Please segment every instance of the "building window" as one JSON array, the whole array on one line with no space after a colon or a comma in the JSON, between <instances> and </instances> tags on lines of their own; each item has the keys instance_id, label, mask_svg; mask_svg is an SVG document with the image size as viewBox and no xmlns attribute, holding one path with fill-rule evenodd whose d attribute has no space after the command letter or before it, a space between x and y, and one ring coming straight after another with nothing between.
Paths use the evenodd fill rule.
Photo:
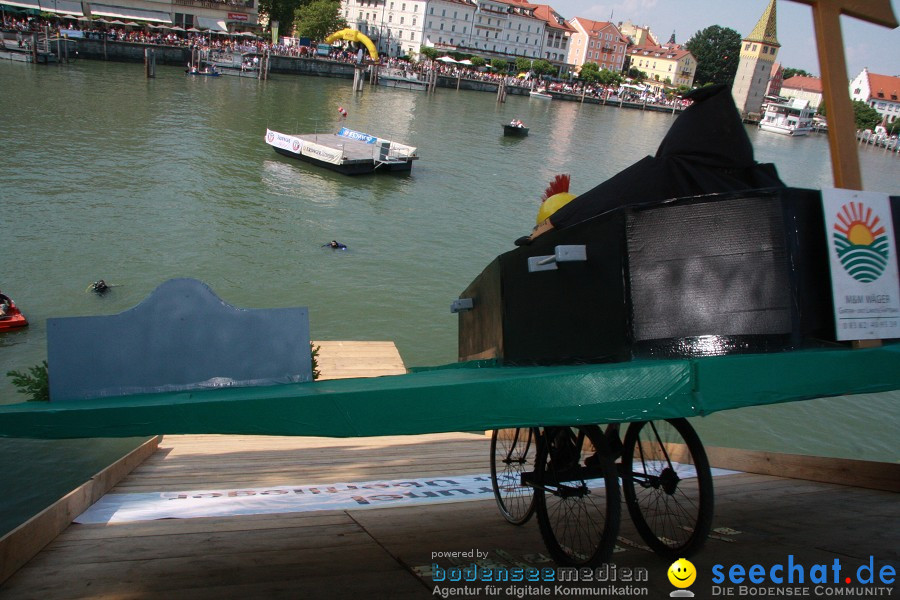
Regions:
<instances>
[{"instance_id":1,"label":"building window","mask_svg":"<svg viewBox=\"0 0 900 600\"><path fill-rule=\"evenodd\" d=\"M400 18L400 24L403 24L404 22L404 18L402 15Z\"/></svg>"},{"instance_id":2,"label":"building window","mask_svg":"<svg viewBox=\"0 0 900 600\"><path fill-rule=\"evenodd\" d=\"M414 18L412 20L412 25L415 26L416 26L417 20L418 19Z\"/></svg>"}]
</instances>

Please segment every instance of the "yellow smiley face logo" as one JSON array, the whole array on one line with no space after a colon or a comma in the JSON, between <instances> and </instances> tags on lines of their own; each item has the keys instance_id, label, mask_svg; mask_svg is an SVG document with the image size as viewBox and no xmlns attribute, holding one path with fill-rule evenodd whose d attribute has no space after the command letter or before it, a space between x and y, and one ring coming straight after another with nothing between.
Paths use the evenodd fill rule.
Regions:
<instances>
[{"instance_id":1,"label":"yellow smiley face logo","mask_svg":"<svg viewBox=\"0 0 900 600\"><path fill-rule=\"evenodd\" d=\"M688 560L681 558L674 562L668 569L668 577L671 584L678 588L686 588L693 584L696 578L697 572L693 564Z\"/></svg>"}]
</instances>

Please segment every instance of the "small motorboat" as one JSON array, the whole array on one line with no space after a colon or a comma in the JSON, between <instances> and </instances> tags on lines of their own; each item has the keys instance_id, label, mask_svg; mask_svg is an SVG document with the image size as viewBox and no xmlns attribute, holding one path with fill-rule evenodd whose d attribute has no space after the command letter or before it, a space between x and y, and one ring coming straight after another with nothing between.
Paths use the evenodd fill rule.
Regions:
<instances>
[{"instance_id":1,"label":"small motorboat","mask_svg":"<svg viewBox=\"0 0 900 600\"><path fill-rule=\"evenodd\" d=\"M513 123L503 124L504 132L504 136L517 137L523 137L528 135L529 129L520 122L515 122Z\"/></svg>"},{"instance_id":2,"label":"small motorboat","mask_svg":"<svg viewBox=\"0 0 900 600\"><path fill-rule=\"evenodd\" d=\"M547 92L545 88L538 88L538 89L530 91L529 94L530 97L545 100L552 100L553 96Z\"/></svg>"},{"instance_id":3,"label":"small motorboat","mask_svg":"<svg viewBox=\"0 0 900 600\"><path fill-rule=\"evenodd\" d=\"M0 316L0 332L2 332L16 328L27 326L28 322L24 315L18 308L9 296L0 295L0 303L5 304L6 308Z\"/></svg>"},{"instance_id":4,"label":"small motorboat","mask_svg":"<svg viewBox=\"0 0 900 600\"><path fill-rule=\"evenodd\" d=\"M220 72L213 66L210 66L201 68L194 67L190 67L185 71L187 75L210 76L219 76Z\"/></svg>"}]
</instances>

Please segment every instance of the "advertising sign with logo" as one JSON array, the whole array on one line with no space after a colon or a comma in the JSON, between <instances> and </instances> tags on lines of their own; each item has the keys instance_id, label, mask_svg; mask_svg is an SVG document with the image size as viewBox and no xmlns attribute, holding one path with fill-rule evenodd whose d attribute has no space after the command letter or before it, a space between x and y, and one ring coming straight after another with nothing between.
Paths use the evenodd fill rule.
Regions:
<instances>
[{"instance_id":1,"label":"advertising sign with logo","mask_svg":"<svg viewBox=\"0 0 900 600\"><path fill-rule=\"evenodd\" d=\"M333 164L341 164L343 156L341 151L317 144L305 142L300 152L301 154L315 159Z\"/></svg>"},{"instance_id":2,"label":"advertising sign with logo","mask_svg":"<svg viewBox=\"0 0 900 600\"><path fill-rule=\"evenodd\" d=\"M303 143L299 138L286 135L267 129L266 138L266 142L270 145L297 153L300 153L300 149Z\"/></svg>"},{"instance_id":3,"label":"advertising sign with logo","mask_svg":"<svg viewBox=\"0 0 900 600\"><path fill-rule=\"evenodd\" d=\"M829 254L837 336L839 340L887 339L900 337L900 279L898 275L897 246L889 197L885 194L841 189L822 190L822 198Z\"/></svg>"},{"instance_id":4,"label":"advertising sign with logo","mask_svg":"<svg viewBox=\"0 0 900 600\"><path fill-rule=\"evenodd\" d=\"M228 20L235 21L248 21L248 15L244 13L229 12L227 15Z\"/></svg>"},{"instance_id":5,"label":"advertising sign with logo","mask_svg":"<svg viewBox=\"0 0 900 600\"><path fill-rule=\"evenodd\" d=\"M338 133L339 136L364 142L368 144L374 144L378 139L377 137L361 132L360 132L344 127Z\"/></svg>"}]
</instances>

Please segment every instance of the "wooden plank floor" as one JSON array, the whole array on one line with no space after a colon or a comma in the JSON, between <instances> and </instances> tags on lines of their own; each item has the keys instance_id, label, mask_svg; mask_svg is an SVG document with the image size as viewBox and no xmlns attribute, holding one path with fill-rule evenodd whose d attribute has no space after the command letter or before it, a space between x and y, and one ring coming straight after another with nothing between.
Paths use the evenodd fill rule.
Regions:
<instances>
[{"instance_id":1,"label":"wooden plank floor","mask_svg":"<svg viewBox=\"0 0 900 600\"><path fill-rule=\"evenodd\" d=\"M446 559L432 560L432 552L481 550L503 565L549 566L535 521L516 528L503 522L492 499L430 506L149 521L106 525L73 525L0 588L0 598L332 598L430 598L434 584L422 574L433 561L447 569L455 563ZM459 433L404 437L334 439L209 436L166 436L155 454L118 485L111 493L215 489L480 473L487 471L489 444L484 435ZM713 563L772 564L793 555L795 563L830 565L836 557L854 569L873 555L877 564L898 563L897 525L900 514L897 494L754 474L738 474L716 478L717 517L713 526L723 529L693 561L707 583ZM669 563L638 547L640 541L623 508L621 551L615 554L616 565L648 568L650 597L665 597L671 589L664 574ZM706 597L704 587L694 585L699 597ZM523 597L561 597L553 593Z\"/></svg>"}]
</instances>

